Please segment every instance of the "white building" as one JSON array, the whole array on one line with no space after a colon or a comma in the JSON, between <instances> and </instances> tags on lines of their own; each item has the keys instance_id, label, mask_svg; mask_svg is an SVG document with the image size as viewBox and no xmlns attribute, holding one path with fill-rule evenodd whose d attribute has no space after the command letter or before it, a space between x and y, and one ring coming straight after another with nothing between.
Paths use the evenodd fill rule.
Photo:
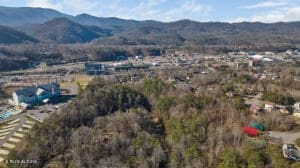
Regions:
<instances>
[{"instance_id":1,"label":"white building","mask_svg":"<svg viewBox=\"0 0 300 168\"><path fill-rule=\"evenodd\" d=\"M300 102L296 102L294 105L294 110L300 112Z\"/></svg>"},{"instance_id":2,"label":"white building","mask_svg":"<svg viewBox=\"0 0 300 168\"><path fill-rule=\"evenodd\" d=\"M265 111L270 112L272 112L275 108L275 104L273 103L266 103L264 106Z\"/></svg>"},{"instance_id":3,"label":"white building","mask_svg":"<svg viewBox=\"0 0 300 168\"><path fill-rule=\"evenodd\" d=\"M15 106L20 106L18 105L25 106L31 106L35 105L39 103L45 102L60 95L60 85L57 83L51 83L47 84L29 87L24 88L14 91L12 95L13 99L12 101Z\"/></svg>"}]
</instances>

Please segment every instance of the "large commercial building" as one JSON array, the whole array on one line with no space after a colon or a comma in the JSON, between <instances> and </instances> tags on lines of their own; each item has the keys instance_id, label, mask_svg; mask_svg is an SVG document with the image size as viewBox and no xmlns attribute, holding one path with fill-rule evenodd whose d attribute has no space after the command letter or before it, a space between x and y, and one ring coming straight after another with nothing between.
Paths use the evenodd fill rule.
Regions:
<instances>
[{"instance_id":1,"label":"large commercial building","mask_svg":"<svg viewBox=\"0 0 300 168\"><path fill-rule=\"evenodd\" d=\"M60 94L60 86L59 84L54 82L54 83L45 84L43 85L39 85L28 87L27 87L14 91L12 97L13 95L13 99L12 101L15 106L20 106L25 107L32 106L36 105L40 103L45 103L54 98L58 97Z\"/></svg>"}]
</instances>

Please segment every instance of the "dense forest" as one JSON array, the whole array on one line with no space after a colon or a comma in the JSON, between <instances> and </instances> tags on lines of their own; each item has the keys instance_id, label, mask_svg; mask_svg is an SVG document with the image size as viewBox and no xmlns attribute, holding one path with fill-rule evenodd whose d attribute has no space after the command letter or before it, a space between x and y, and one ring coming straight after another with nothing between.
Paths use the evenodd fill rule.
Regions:
<instances>
[{"instance_id":1,"label":"dense forest","mask_svg":"<svg viewBox=\"0 0 300 168\"><path fill-rule=\"evenodd\" d=\"M234 168L245 167L272 167L276 168L299 167L299 164L288 161L283 158L281 152L281 146L260 141L251 140L241 131L241 127L254 120L249 116L243 99L239 96L245 93L249 86L258 89L264 89L267 83L262 83L246 75L235 75L229 72L216 73L211 74L209 78L195 78L195 83L198 87L197 91L193 89L176 87L160 78L146 78L134 84L128 85L121 85L114 81L107 81L101 78L94 79L82 93L70 105L41 124L35 126L34 130L27 136L25 141L15 151L11 152L8 159L22 159L37 160L38 164L7 165L11 167L80 167L189 167L200 168L214 167L225 168L230 167ZM257 120L265 125L265 130L292 130L295 126L295 121L289 116L283 116L275 113L271 113L263 118ZM229 97L225 94L230 91L238 96ZM275 94L271 93L266 95L266 99L272 98ZM290 85L291 88L298 87L296 83ZM226 82L222 85L218 84L222 81ZM208 85L214 89L207 89ZM284 100L290 98L283 96ZM266 89L265 93L270 92Z\"/></svg>"}]
</instances>

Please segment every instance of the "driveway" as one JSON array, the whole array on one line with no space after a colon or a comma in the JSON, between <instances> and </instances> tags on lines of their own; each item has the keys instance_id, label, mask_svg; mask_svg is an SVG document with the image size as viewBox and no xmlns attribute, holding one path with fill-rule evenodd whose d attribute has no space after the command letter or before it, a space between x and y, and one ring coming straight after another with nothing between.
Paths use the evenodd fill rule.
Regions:
<instances>
[{"instance_id":1,"label":"driveway","mask_svg":"<svg viewBox=\"0 0 300 168\"><path fill-rule=\"evenodd\" d=\"M295 140L298 138L300 138L300 132L294 132L296 133L290 132L282 132L274 131L270 131L268 132L270 137L275 138L281 139L282 143L289 144L295 144Z\"/></svg>"}]
</instances>

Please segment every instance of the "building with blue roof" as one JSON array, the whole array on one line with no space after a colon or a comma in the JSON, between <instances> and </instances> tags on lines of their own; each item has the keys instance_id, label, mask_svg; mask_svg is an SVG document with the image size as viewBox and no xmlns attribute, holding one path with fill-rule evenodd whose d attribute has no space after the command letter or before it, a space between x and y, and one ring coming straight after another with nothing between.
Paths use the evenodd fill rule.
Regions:
<instances>
[{"instance_id":1,"label":"building with blue roof","mask_svg":"<svg viewBox=\"0 0 300 168\"><path fill-rule=\"evenodd\" d=\"M54 82L55 83L50 83L46 84L27 87L14 91L12 97L13 95L13 104L17 106L21 105L32 106L33 106L40 103L46 102L50 100L59 96L60 94L60 86L58 83Z\"/></svg>"}]
</instances>

